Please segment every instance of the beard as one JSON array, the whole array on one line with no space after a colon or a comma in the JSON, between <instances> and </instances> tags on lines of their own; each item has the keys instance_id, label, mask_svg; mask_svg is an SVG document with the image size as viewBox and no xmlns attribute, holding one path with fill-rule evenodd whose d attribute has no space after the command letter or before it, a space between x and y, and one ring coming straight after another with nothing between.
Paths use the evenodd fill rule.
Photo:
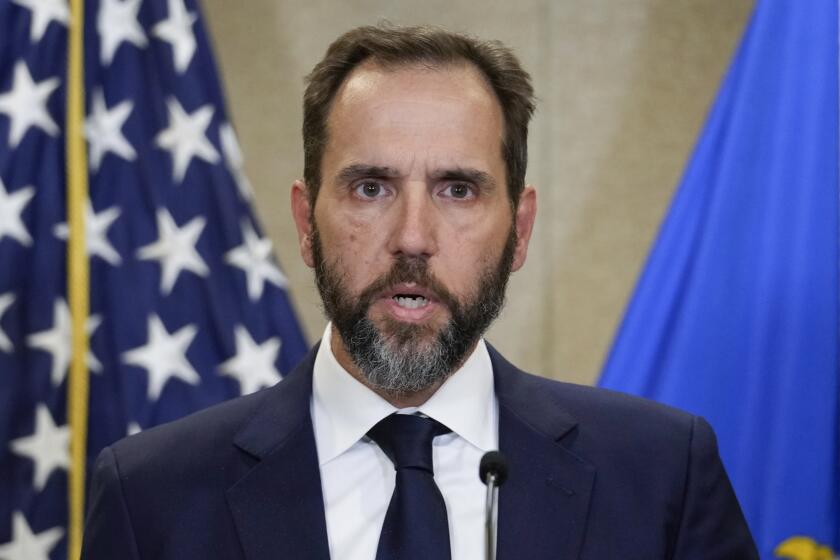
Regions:
<instances>
[{"instance_id":1,"label":"beard","mask_svg":"<svg viewBox=\"0 0 840 560\"><path fill-rule=\"evenodd\" d=\"M345 349L370 386L391 396L409 395L423 391L446 379L458 367L503 308L507 283L511 272L517 238L514 226L510 231L504 248L497 262L480 271L474 293L460 301L430 272L426 258L399 256L388 273L375 280L356 297L347 290L342 274L325 260L318 230L312 223L312 247L316 281L326 314L340 335ZM439 302L447 307L450 316L446 324L438 329L434 326L401 322L385 316L381 330L368 316L370 306L389 288L404 282L413 282L431 291Z\"/></svg>"}]
</instances>

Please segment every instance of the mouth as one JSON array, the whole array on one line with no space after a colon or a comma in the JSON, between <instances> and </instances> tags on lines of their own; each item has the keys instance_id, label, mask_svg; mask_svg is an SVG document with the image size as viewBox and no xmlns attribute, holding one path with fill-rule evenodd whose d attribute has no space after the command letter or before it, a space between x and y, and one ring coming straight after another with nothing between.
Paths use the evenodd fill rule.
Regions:
<instances>
[{"instance_id":1,"label":"mouth","mask_svg":"<svg viewBox=\"0 0 840 560\"><path fill-rule=\"evenodd\" d=\"M429 305L430 300L422 296L407 294L399 294L392 297L392 300L400 307L406 309L419 309Z\"/></svg>"},{"instance_id":2,"label":"mouth","mask_svg":"<svg viewBox=\"0 0 840 560\"><path fill-rule=\"evenodd\" d=\"M395 319L412 322L422 321L429 317L441 304L431 291L415 283L404 283L395 286L383 293L382 298L388 311Z\"/></svg>"}]
</instances>

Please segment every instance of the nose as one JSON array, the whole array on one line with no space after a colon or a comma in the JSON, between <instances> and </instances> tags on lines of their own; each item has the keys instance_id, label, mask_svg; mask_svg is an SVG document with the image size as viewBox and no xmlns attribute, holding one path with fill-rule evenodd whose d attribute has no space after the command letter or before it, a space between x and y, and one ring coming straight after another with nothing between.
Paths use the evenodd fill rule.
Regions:
<instances>
[{"instance_id":1,"label":"nose","mask_svg":"<svg viewBox=\"0 0 840 560\"><path fill-rule=\"evenodd\" d=\"M438 246L437 241L436 212L425 186L413 185L414 188L405 188L401 193L390 243L391 254L415 257L429 258L437 252Z\"/></svg>"}]
</instances>

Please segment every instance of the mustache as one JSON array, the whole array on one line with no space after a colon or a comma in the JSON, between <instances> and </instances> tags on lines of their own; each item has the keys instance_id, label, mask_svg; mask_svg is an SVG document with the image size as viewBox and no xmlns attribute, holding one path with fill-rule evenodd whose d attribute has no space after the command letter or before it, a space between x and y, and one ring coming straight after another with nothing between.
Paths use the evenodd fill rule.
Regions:
<instances>
[{"instance_id":1,"label":"mustache","mask_svg":"<svg viewBox=\"0 0 840 560\"><path fill-rule=\"evenodd\" d=\"M397 284L408 283L414 283L430 291L436 299L446 305L453 312L457 312L460 308L460 302L429 269L428 263L424 258L400 256L394 263L389 272L374 281L360 293L358 300L358 307L366 310L381 293L392 288Z\"/></svg>"}]
</instances>

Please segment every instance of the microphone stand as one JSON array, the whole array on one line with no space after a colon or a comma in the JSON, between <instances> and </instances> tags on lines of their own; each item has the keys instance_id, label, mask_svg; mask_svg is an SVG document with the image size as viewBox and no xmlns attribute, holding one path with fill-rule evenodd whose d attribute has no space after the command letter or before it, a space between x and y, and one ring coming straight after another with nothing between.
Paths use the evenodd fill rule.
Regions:
<instances>
[{"instance_id":1,"label":"microphone stand","mask_svg":"<svg viewBox=\"0 0 840 560\"><path fill-rule=\"evenodd\" d=\"M485 529L485 559L490 560L496 560L496 549L497 527L495 512L498 496L498 488L508 477L508 463L504 456L498 451L488 451L481 459L479 467L479 478L486 486Z\"/></svg>"},{"instance_id":2,"label":"microphone stand","mask_svg":"<svg viewBox=\"0 0 840 560\"><path fill-rule=\"evenodd\" d=\"M487 473L485 483L487 487L486 492L485 527L485 549L486 553L485 558L488 560L496 560L496 551L495 547L497 530L496 521L494 514L496 507L498 492L498 479L496 473L491 471Z\"/></svg>"}]
</instances>

